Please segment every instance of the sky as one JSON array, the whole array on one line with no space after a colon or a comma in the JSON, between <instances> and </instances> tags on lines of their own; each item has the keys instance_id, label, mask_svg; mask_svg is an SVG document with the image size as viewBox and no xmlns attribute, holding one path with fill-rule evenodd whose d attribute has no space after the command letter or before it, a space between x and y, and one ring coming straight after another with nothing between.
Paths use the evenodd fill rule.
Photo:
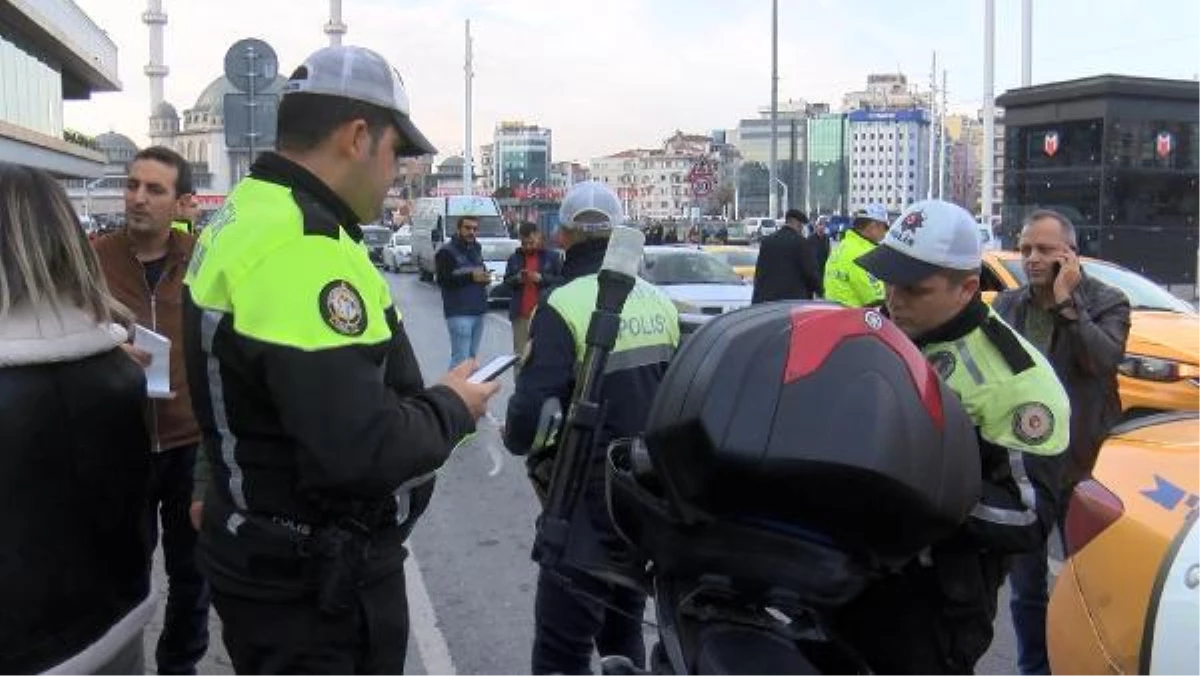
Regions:
<instances>
[{"instance_id":1,"label":"sky","mask_svg":"<svg viewBox=\"0 0 1200 676\"><path fill-rule=\"evenodd\" d=\"M344 43L370 47L385 56L400 72L408 89L413 119L446 157L464 148L464 19L470 19L474 44L473 147L490 142L497 121L521 120L553 129L553 160L586 160L636 147L656 147L677 129L693 134L732 128L770 103L771 1L762 0L343 0ZM947 100L952 111L975 112L983 97L983 0L779 0L778 37L779 100L802 99L839 105L843 92L864 89L867 73L900 72L927 89L933 51L948 72ZM1107 73L1191 79L1200 71L1200 4L1193 0L1162 0L1136 4L1123 0L1033 0L1033 84ZM224 52L240 38L258 37L276 49L285 76L311 52L329 44L323 30L330 9L326 0L162 0L169 19L165 28L166 98L182 112L222 70ZM74 0L118 44L120 91L65 104L65 125L92 134L117 130L143 145L148 142L149 86L141 68L149 61L149 32L140 19L146 5L136 0ZM996 0L996 95L1020 84L1020 0Z\"/></svg>"}]
</instances>

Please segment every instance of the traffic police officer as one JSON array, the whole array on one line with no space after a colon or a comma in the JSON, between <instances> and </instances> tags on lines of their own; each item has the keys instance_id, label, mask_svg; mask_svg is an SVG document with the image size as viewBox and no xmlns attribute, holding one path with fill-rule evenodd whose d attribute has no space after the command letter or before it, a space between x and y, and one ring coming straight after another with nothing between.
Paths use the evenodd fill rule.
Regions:
<instances>
[{"instance_id":1,"label":"traffic police officer","mask_svg":"<svg viewBox=\"0 0 1200 676\"><path fill-rule=\"evenodd\" d=\"M879 204L873 204L856 212L852 226L832 253L825 267L824 280L825 299L850 307L864 307L882 305L884 298L884 284L871 275L856 262L859 257L871 251L886 234L888 226L888 216L886 208Z\"/></svg>"},{"instance_id":2,"label":"traffic police officer","mask_svg":"<svg viewBox=\"0 0 1200 676\"><path fill-rule=\"evenodd\" d=\"M970 413L978 432L983 483L980 501L956 535L934 547L924 560L870 587L845 614L843 628L877 671L884 673L970 673L990 644L999 587L1004 578L1004 557L1042 545L1055 522L1058 474L1055 459L1068 445L1070 407L1064 390L1044 356L1009 327L982 300L979 294L981 259L977 227L969 213L958 206L934 199L911 205L894 223L879 246L856 261L886 285L886 308L893 320L918 346Z\"/></svg>"},{"instance_id":3,"label":"traffic police officer","mask_svg":"<svg viewBox=\"0 0 1200 676\"><path fill-rule=\"evenodd\" d=\"M432 496L434 474L456 443L471 431L498 384L469 384L470 361L448 374L438 386L426 388L387 285L368 258L359 223L377 218L399 158L436 152L410 119L408 100L400 78L381 56L363 48L338 46L316 51L288 80L278 111L278 152L260 156L203 233L192 258L185 304L189 378L204 437L205 466L197 469L202 511L199 556L213 587L213 603L223 621L226 646L238 673L402 673L408 625L403 566L405 539Z\"/></svg>"},{"instance_id":4,"label":"traffic police officer","mask_svg":"<svg viewBox=\"0 0 1200 676\"><path fill-rule=\"evenodd\" d=\"M623 222L620 200L604 184L592 181L576 184L564 199L560 212L560 233L567 251L561 273L566 283L551 292L533 315L530 326L528 356L520 372L508 408L505 443L514 453L526 454L533 442L544 401L554 398L566 404L572 396L575 374L582 363L589 323L597 302L599 272L613 225ZM605 407L604 426L597 432L587 487L578 507L588 516L573 520L572 542L589 542L602 559L620 558L624 549L609 520L605 495L604 458L611 439L643 433L650 405L680 338L677 309L662 292L639 278L629 296L620 316L620 334L607 363L601 398ZM645 594L596 578L562 564L554 569L540 568L535 605L535 637L532 655L532 673L588 673L593 647L603 656L625 656L640 666L646 661L641 619L645 604ZM540 498L546 499L554 455L534 453L528 460L530 474Z\"/></svg>"}]
</instances>

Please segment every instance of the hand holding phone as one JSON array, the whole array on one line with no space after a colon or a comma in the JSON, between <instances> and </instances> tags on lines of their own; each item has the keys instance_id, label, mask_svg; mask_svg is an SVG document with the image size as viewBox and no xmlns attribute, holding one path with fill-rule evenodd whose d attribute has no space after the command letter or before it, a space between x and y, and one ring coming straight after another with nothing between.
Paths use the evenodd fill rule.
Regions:
<instances>
[{"instance_id":1,"label":"hand holding phone","mask_svg":"<svg viewBox=\"0 0 1200 676\"><path fill-rule=\"evenodd\" d=\"M505 354L494 358L471 374L467 379L468 382L477 384L482 383L492 382L504 372L513 366L517 362L518 358L516 354Z\"/></svg>"}]
</instances>

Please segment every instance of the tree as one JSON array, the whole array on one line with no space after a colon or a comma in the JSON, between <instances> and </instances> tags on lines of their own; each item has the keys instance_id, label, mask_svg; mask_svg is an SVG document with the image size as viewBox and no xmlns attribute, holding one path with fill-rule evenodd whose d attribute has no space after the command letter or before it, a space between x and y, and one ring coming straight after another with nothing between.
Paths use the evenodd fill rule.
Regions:
<instances>
[{"instance_id":1,"label":"tree","mask_svg":"<svg viewBox=\"0 0 1200 676\"><path fill-rule=\"evenodd\" d=\"M506 186L501 186L495 189L492 195L493 198L499 199L514 198L514 192L510 186L504 185Z\"/></svg>"}]
</instances>

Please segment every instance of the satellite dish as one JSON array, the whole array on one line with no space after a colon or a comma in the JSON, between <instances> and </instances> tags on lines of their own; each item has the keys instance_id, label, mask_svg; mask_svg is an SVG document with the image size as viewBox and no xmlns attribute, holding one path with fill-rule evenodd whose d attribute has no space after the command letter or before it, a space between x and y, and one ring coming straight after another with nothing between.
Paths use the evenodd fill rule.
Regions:
<instances>
[{"instance_id":1,"label":"satellite dish","mask_svg":"<svg viewBox=\"0 0 1200 676\"><path fill-rule=\"evenodd\" d=\"M224 75L238 91L250 92L252 79L255 93L260 93L274 82L278 74L278 59L274 50L264 41L252 37L237 42L229 48L224 57Z\"/></svg>"}]
</instances>

